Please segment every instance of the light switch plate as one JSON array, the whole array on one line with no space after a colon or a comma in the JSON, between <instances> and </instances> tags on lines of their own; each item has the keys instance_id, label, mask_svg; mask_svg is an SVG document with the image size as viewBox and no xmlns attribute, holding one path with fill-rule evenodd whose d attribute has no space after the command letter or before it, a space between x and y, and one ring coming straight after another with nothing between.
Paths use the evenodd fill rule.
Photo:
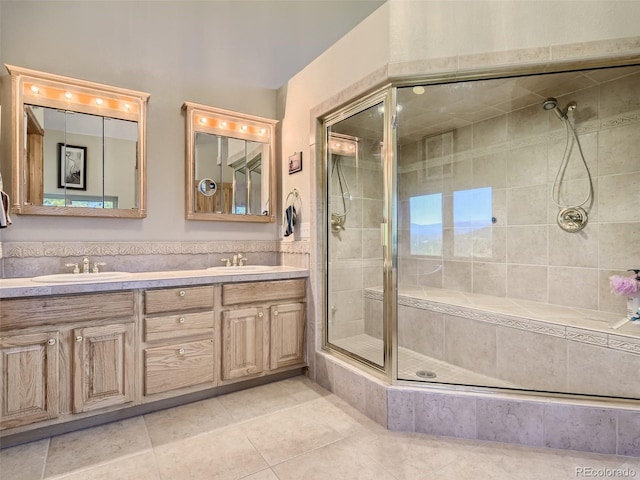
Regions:
<instances>
[{"instance_id":1,"label":"light switch plate","mask_svg":"<svg viewBox=\"0 0 640 480\"><path fill-rule=\"evenodd\" d=\"M300 236L303 238L309 238L310 236L310 223L308 222L303 222L302 224L301 222Z\"/></svg>"}]
</instances>

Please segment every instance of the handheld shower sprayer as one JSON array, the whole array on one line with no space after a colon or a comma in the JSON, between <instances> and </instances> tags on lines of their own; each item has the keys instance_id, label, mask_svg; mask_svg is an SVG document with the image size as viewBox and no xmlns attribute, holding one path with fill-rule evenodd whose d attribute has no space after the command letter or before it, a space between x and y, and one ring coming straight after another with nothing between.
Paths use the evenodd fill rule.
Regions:
<instances>
[{"instance_id":1,"label":"handheld shower sprayer","mask_svg":"<svg viewBox=\"0 0 640 480\"><path fill-rule=\"evenodd\" d=\"M577 106L576 102L572 102L568 103L565 109L563 110L559 107L557 98L549 97L543 103L543 109L548 111L553 110L560 120L566 120L568 112L574 110Z\"/></svg>"}]
</instances>

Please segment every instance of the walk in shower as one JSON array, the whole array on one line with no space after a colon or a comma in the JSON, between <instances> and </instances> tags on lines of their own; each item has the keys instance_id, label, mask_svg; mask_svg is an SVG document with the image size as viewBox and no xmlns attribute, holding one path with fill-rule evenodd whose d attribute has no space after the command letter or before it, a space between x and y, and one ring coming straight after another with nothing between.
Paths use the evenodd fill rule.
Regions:
<instances>
[{"instance_id":1,"label":"walk in shower","mask_svg":"<svg viewBox=\"0 0 640 480\"><path fill-rule=\"evenodd\" d=\"M640 268L640 65L451 81L424 81L384 88L325 118L326 266L325 347L385 373L393 380L640 399L640 325L619 322L625 315L626 298L611 294L609 280L612 275L632 276L626 269Z\"/></svg>"}]
</instances>

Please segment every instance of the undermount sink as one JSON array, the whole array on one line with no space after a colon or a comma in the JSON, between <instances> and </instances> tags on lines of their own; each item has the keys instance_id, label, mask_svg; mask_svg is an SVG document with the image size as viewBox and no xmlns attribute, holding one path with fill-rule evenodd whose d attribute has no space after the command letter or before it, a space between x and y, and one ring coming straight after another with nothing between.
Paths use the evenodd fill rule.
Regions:
<instances>
[{"instance_id":1,"label":"undermount sink","mask_svg":"<svg viewBox=\"0 0 640 480\"><path fill-rule=\"evenodd\" d=\"M128 272L100 272L96 273L67 273L44 275L31 278L31 281L43 283L87 283L99 281L107 281L120 279L132 275Z\"/></svg>"},{"instance_id":2,"label":"undermount sink","mask_svg":"<svg viewBox=\"0 0 640 480\"><path fill-rule=\"evenodd\" d=\"M264 272L273 269L273 266L259 265L245 265L243 266L221 266L211 267L207 268L207 272L208 271L221 274L251 274Z\"/></svg>"}]
</instances>

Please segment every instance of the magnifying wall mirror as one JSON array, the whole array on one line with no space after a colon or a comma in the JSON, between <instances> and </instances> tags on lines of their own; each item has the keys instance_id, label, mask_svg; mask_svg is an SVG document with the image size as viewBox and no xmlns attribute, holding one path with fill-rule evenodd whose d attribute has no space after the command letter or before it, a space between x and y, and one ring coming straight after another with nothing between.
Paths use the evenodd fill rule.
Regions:
<instances>
[{"instance_id":1,"label":"magnifying wall mirror","mask_svg":"<svg viewBox=\"0 0 640 480\"><path fill-rule=\"evenodd\" d=\"M186 102L183 107L187 112L186 142L187 146L186 163L186 218L196 220L262 222L271 222L275 220L270 203L273 193L274 132L277 121Z\"/></svg>"},{"instance_id":2,"label":"magnifying wall mirror","mask_svg":"<svg viewBox=\"0 0 640 480\"><path fill-rule=\"evenodd\" d=\"M22 214L138 218L146 217L146 187L145 123L148 94L6 65L12 77L13 110L12 115L13 180L13 211Z\"/></svg>"}]
</instances>

